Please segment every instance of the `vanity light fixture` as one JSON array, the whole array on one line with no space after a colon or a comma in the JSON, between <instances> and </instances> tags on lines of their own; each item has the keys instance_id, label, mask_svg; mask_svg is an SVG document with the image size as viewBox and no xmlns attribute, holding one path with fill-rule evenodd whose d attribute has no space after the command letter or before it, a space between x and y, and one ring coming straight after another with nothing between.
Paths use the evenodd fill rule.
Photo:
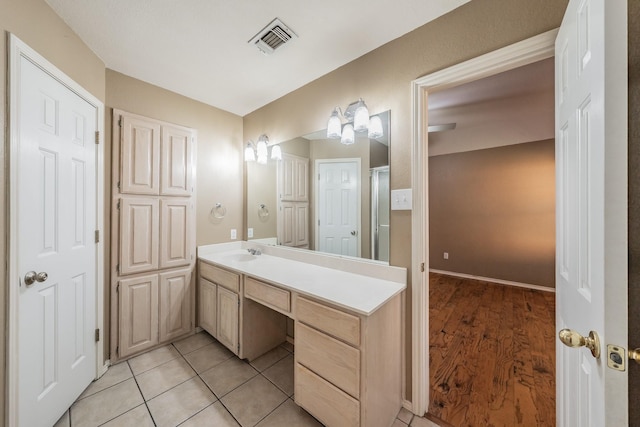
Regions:
<instances>
[{"instance_id":1,"label":"vanity light fixture","mask_svg":"<svg viewBox=\"0 0 640 427\"><path fill-rule=\"evenodd\" d=\"M244 158L246 162L256 161L260 164L266 164L269 156L268 149L269 143L269 139L267 135L263 134L258 139L257 144L250 140L247 144L245 149ZM271 149L271 160L282 160L282 152L279 145L273 145Z\"/></svg>"},{"instance_id":2,"label":"vanity light fixture","mask_svg":"<svg viewBox=\"0 0 640 427\"><path fill-rule=\"evenodd\" d=\"M355 132L367 132L368 138L379 138L383 136L383 129L382 122L379 116L369 117L369 112L367 107L362 98L357 101L352 103L343 111L337 106L333 111L329 119L327 126L327 139L340 139L342 144L348 145L355 143ZM347 122L343 127L342 123L342 117Z\"/></svg>"}]
</instances>

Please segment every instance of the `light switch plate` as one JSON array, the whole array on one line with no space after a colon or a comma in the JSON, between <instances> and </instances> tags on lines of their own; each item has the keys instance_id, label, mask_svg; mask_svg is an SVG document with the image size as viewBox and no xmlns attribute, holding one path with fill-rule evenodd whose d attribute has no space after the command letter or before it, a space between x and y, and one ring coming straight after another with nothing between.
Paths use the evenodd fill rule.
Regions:
<instances>
[{"instance_id":1,"label":"light switch plate","mask_svg":"<svg viewBox=\"0 0 640 427\"><path fill-rule=\"evenodd\" d=\"M391 190L391 210L412 210L412 189L398 189L396 190Z\"/></svg>"},{"instance_id":2,"label":"light switch plate","mask_svg":"<svg viewBox=\"0 0 640 427\"><path fill-rule=\"evenodd\" d=\"M253 238L253 234L254 230L253 228L248 228L247 235L248 238Z\"/></svg>"}]
</instances>

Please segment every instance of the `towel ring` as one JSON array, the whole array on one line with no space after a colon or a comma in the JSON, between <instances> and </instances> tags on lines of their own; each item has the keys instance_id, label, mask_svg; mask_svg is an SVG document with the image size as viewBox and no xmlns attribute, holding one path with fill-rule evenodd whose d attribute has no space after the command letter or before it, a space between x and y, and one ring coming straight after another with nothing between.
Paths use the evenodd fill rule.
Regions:
<instances>
[{"instance_id":1,"label":"towel ring","mask_svg":"<svg viewBox=\"0 0 640 427\"><path fill-rule=\"evenodd\" d=\"M259 207L258 214L259 218L264 219L268 217L269 215L269 211L265 204L260 204Z\"/></svg>"},{"instance_id":2,"label":"towel ring","mask_svg":"<svg viewBox=\"0 0 640 427\"><path fill-rule=\"evenodd\" d=\"M215 218L220 219L224 218L226 214L226 208L219 202L215 204L215 205L211 210L210 214Z\"/></svg>"}]
</instances>

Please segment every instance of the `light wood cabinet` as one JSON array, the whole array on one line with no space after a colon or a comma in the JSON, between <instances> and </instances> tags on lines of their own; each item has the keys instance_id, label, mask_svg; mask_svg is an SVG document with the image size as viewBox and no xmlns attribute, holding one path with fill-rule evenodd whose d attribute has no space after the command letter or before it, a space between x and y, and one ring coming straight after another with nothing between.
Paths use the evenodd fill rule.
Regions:
<instances>
[{"instance_id":1,"label":"light wood cabinet","mask_svg":"<svg viewBox=\"0 0 640 427\"><path fill-rule=\"evenodd\" d=\"M193 329L192 310L192 288L191 284L192 272L190 267L178 270L173 270L168 272L160 273L159 278L159 338L161 342L165 342L189 333Z\"/></svg>"},{"instance_id":2,"label":"light wood cabinet","mask_svg":"<svg viewBox=\"0 0 640 427\"><path fill-rule=\"evenodd\" d=\"M192 282L192 274L195 263L195 212L193 208L194 174L195 130L114 109L113 114L112 174L111 295L111 360L115 361L191 333L195 322L195 294ZM155 277L154 282L137 282L143 278ZM132 319L144 316L139 325Z\"/></svg>"},{"instance_id":3,"label":"light wood cabinet","mask_svg":"<svg viewBox=\"0 0 640 427\"><path fill-rule=\"evenodd\" d=\"M400 296L395 297L369 316L358 316L310 299L298 296L296 300L296 313L295 334L296 338L295 365L295 401L328 427L350 425L368 427L385 427L391 425L401 405L400 316Z\"/></svg>"},{"instance_id":4,"label":"light wood cabinet","mask_svg":"<svg viewBox=\"0 0 640 427\"><path fill-rule=\"evenodd\" d=\"M200 276L199 281L198 306L199 326L213 336L217 336L217 285Z\"/></svg>"},{"instance_id":5,"label":"light wood cabinet","mask_svg":"<svg viewBox=\"0 0 640 427\"><path fill-rule=\"evenodd\" d=\"M278 167L278 177L279 199L283 201L304 201L308 202L309 174L309 159L293 155L287 153L283 153L283 158Z\"/></svg>"},{"instance_id":6,"label":"light wood cabinet","mask_svg":"<svg viewBox=\"0 0 640 427\"><path fill-rule=\"evenodd\" d=\"M192 133L188 129L164 124L162 128L161 155L160 195L181 196L189 196L192 192L192 175L191 171L192 155Z\"/></svg>"},{"instance_id":7,"label":"light wood cabinet","mask_svg":"<svg viewBox=\"0 0 640 427\"><path fill-rule=\"evenodd\" d=\"M159 265L158 251L159 243L159 200L150 198L122 198L119 203L120 221L120 253L119 274L123 276L158 269Z\"/></svg>"},{"instance_id":8,"label":"light wood cabinet","mask_svg":"<svg viewBox=\"0 0 640 427\"><path fill-rule=\"evenodd\" d=\"M263 305L264 300L283 310L290 310L290 296L288 292L249 277L244 277L237 273L200 261L198 265L199 283L199 325L240 358L252 360L284 342L286 338L286 316ZM254 298L263 302L257 303L247 298ZM245 288L249 289L248 294Z\"/></svg>"},{"instance_id":9,"label":"light wood cabinet","mask_svg":"<svg viewBox=\"0 0 640 427\"><path fill-rule=\"evenodd\" d=\"M130 115L124 115L120 118L121 130L121 166L118 175L120 179L119 187L122 194L134 194L155 195L159 194L160 145L160 124L143 118Z\"/></svg>"},{"instance_id":10,"label":"light wood cabinet","mask_svg":"<svg viewBox=\"0 0 640 427\"><path fill-rule=\"evenodd\" d=\"M193 204L190 198L184 199L167 198L160 200L160 235L160 255L159 264L160 268L170 268L188 265L192 262L193 254L192 234Z\"/></svg>"},{"instance_id":11,"label":"light wood cabinet","mask_svg":"<svg viewBox=\"0 0 640 427\"><path fill-rule=\"evenodd\" d=\"M280 245L305 248L309 246L309 159L284 153L282 161L278 165L278 192L279 196L278 235L278 241Z\"/></svg>"},{"instance_id":12,"label":"light wood cabinet","mask_svg":"<svg viewBox=\"0 0 640 427\"><path fill-rule=\"evenodd\" d=\"M217 293L217 330L216 337L218 341L224 345L236 355L239 353L239 295L221 286L218 286Z\"/></svg>"},{"instance_id":13,"label":"light wood cabinet","mask_svg":"<svg viewBox=\"0 0 640 427\"><path fill-rule=\"evenodd\" d=\"M289 202L283 201L280 205L280 214L278 218L280 222L280 233L279 244L286 246L299 247L308 247L309 243L309 204L306 202Z\"/></svg>"},{"instance_id":14,"label":"light wood cabinet","mask_svg":"<svg viewBox=\"0 0 640 427\"><path fill-rule=\"evenodd\" d=\"M119 305L121 309L119 327L119 339L118 343L120 356L124 357L155 346L159 342L158 331L158 274L152 274L121 280L118 289Z\"/></svg>"}]
</instances>

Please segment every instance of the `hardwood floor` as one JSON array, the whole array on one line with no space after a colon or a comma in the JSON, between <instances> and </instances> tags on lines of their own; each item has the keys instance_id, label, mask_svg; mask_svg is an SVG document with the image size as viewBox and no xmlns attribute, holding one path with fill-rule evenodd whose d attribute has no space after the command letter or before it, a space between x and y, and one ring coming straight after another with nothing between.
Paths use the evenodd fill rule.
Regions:
<instances>
[{"instance_id":1,"label":"hardwood floor","mask_svg":"<svg viewBox=\"0 0 640 427\"><path fill-rule=\"evenodd\" d=\"M555 293L538 291L430 273L430 375L431 393L429 413L454 426L555 426Z\"/></svg>"}]
</instances>

